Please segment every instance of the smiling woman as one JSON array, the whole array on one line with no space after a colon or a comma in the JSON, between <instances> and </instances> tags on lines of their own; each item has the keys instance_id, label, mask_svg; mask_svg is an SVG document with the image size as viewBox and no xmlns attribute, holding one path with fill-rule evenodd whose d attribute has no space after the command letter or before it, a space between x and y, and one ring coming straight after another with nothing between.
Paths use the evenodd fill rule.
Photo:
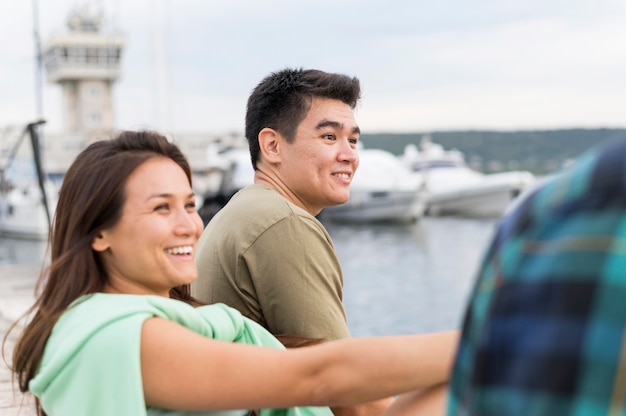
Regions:
<instances>
[{"instance_id":1,"label":"smiling woman","mask_svg":"<svg viewBox=\"0 0 626 416\"><path fill-rule=\"evenodd\" d=\"M202 224L196 211L189 166L180 149L159 134L150 132L123 132L117 138L94 143L81 152L67 172L61 189L52 232L52 261L40 284L42 290L31 310L33 316L15 346L12 369L23 392L30 391L35 395L38 414L57 415L77 414L129 416L144 415L249 415L253 409L263 409L262 415L332 415L328 405L343 406L424 390L410 406L434 406L442 413L446 383L457 339L455 332L408 336L344 340L288 350L264 328L224 304L202 305L190 296L189 284L197 277L194 255ZM402 401L394 409L402 414Z\"/></svg>"},{"instance_id":2,"label":"smiling woman","mask_svg":"<svg viewBox=\"0 0 626 416\"><path fill-rule=\"evenodd\" d=\"M170 288L191 283L196 277L197 273L193 256L193 248L203 229L203 223L195 208L195 198L188 179L182 169L170 158L154 157L141 164L129 177L126 184L126 199L121 219L118 223L111 227L100 231L93 240L92 248L101 255L108 277L104 291L110 293L154 294L167 297Z\"/></svg>"}]
</instances>

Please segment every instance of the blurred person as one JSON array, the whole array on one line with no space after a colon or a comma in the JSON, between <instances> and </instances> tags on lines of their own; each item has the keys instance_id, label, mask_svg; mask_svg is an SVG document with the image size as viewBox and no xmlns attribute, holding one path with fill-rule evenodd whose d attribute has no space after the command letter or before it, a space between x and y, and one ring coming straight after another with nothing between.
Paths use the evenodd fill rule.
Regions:
<instances>
[{"instance_id":1,"label":"blurred person","mask_svg":"<svg viewBox=\"0 0 626 416\"><path fill-rule=\"evenodd\" d=\"M620 142L591 150L558 174L548 179L518 202L502 220L483 261L465 314L460 345L456 357L450 388L448 416L489 416L618 415L626 414L626 240L626 142Z\"/></svg>"}]
</instances>

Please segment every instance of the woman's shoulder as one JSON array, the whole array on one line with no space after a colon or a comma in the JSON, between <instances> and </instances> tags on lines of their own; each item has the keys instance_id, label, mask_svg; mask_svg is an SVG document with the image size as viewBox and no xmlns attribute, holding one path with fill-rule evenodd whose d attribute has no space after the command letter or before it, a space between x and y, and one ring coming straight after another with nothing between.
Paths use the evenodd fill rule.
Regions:
<instances>
[{"instance_id":1,"label":"woman's shoulder","mask_svg":"<svg viewBox=\"0 0 626 416\"><path fill-rule=\"evenodd\" d=\"M153 317L163 318L177 323L205 336L214 337L214 332L223 332L225 328L229 328L229 332L240 333L243 323L243 318L239 312L223 304L217 304L194 307L180 300L151 295L115 294L96 293L87 295L76 300L55 326L55 330L69 330L74 331L76 327L88 327L92 329L113 324L119 324L137 319L141 321Z\"/></svg>"},{"instance_id":2,"label":"woman's shoulder","mask_svg":"<svg viewBox=\"0 0 626 416\"><path fill-rule=\"evenodd\" d=\"M193 308L189 305L180 301L154 295L122 294L98 293L92 293L81 297L75 300L70 306L66 314L80 314L82 315L93 312L98 312L99 316L115 315L119 316L131 313L152 313L156 311L167 312L168 310L185 309Z\"/></svg>"},{"instance_id":3,"label":"woman's shoulder","mask_svg":"<svg viewBox=\"0 0 626 416\"><path fill-rule=\"evenodd\" d=\"M53 328L52 335L64 337L69 336L79 336L88 337L90 333L94 333L105 327L113 325L118 327L123 326L127 323L134 327L141 324L144 320L155 316L175 320L171 317L192 315L194 308L186 303L176 300L157 296L145 295L121 294L94 293L80 297L73 302L58 320Z\"/></svg>"}]
</instances>

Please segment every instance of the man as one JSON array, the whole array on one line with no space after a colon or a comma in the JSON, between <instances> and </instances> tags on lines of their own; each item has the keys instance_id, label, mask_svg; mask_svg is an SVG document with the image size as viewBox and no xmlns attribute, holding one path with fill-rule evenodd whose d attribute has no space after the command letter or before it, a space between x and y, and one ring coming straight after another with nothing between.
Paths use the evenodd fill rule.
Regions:
<instances>
[{"instance_id":1,"label":"man","mask_svg":"<svg viewBox=\"0 0 626 416\"><path fill-rule=\"evenodd\" d=\"M197 262L200 276L192 288L194 296L208 303L222 302L236 308L277 335L286 335L315 340L330 340L348 337L349 333L342 299L343 275L331 238L324 227L315 217L324 207L345 203L349 197L349 186L359 164L356 148L360 133L353 112L360 98L360 84L357 78L315 70L286 69L271 74L260 82L248 99L245 132L255 173L254 184L238 192L208 224L198 244ZM390 401L382 401L348 409L332 409L337 414L380 414Z\"/></svg>"}]
</instances>

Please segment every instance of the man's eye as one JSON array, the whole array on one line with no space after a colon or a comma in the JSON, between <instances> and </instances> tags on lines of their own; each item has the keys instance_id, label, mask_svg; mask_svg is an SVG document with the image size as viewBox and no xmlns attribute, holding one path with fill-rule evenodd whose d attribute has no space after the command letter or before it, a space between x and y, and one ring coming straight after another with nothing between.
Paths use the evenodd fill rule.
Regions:
<instances>
[{"instance_id":1,"label":"man's eye","mask_svg":"<svg viewBox=\"0 0 626 416\"><path fill-rule=\"evenodd\" d=\"M349 142L352 144L356 145L358 143L358 139L356 138L353 138L349 139Z\"/></svg>"},{"instance_id":2,"label":"man's eye","mask_svg":"<svg viewBox=\"0 0 626 416\"><path fill-rule=\"evenodd\" d=\"M334 134L328 134L324 135L324 139L325 138L329 140L334 140L336 139Z\"/></svg>"},{"instance_id":3,"label":"man's eye","mask_svg":"<svg viewBox=\"0 0 626 416\"><path fill-rule=\"evenodd\" d=\"M155 211L158 211L165 210L169 209L169 205L167 204L161 204L155 207Z\"/></svg>"}]
</instances>

